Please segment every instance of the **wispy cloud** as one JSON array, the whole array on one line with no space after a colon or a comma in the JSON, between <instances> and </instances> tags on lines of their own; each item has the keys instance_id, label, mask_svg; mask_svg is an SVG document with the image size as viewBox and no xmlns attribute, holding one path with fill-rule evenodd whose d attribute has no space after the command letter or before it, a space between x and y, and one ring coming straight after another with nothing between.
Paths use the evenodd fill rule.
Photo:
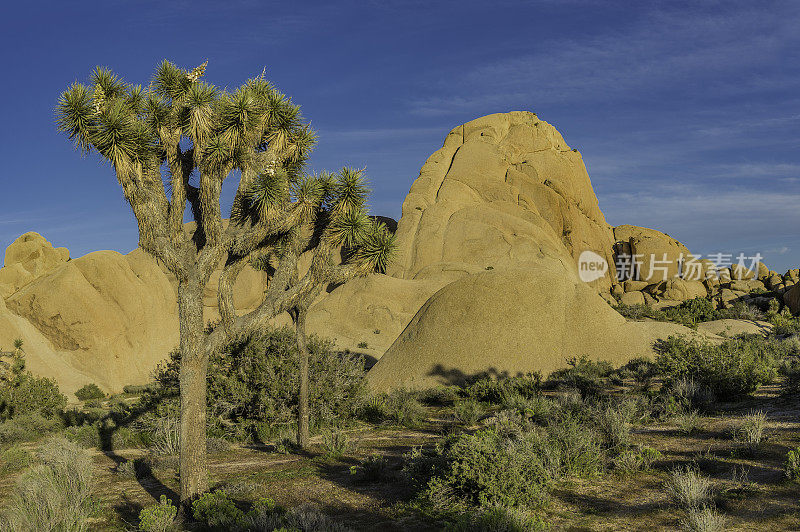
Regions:
<instances>
[{"instance_id":1,"label":"wispy cloud","mask_svg":"<svg viewBox=\"0 0 800 532\"><path fill-rule=\"evenodd\" d=\"M623 31L611 29L605 34L535 41L535 52L477 65L459 75L448 72L431 91L441 93L410 100L411 111L425 115L437 115L491 108L523 102L539 105L595 102L602 103L647 93L660 93L678 88L696 97L741 94L799 87L798 79L791 72L759 76L758 69L780 57L797 56L800 34L796 31L800 10L800 4L774 4L773 9L757 6L720 10L653 10ZM742 77L737 74L749 68L755 69L754 75Z\"/></svg>"}]
</instances>

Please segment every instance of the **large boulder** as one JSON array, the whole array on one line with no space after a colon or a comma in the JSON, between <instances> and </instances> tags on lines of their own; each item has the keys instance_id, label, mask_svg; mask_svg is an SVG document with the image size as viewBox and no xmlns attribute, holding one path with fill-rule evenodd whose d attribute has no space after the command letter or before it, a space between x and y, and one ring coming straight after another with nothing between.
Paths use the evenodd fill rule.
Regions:
<instances>
[{"instance_id":1,"label":"large boulder","mask_svg":"<svg viewBox=\"0 0 800 532\"><path fill-rule=\"evenodd\" d=\"M627 362L631 357L652 355L652 342L672 334L691 334L691 330L671 323L649 322L628 322L605 302L594 289L578 280L568 269L531 268L511 269L490 271L463 277L441 289L423 305L402 333L368 374L369 386L376 391L400 387L420 388L438 384L456 383L483 372L512 375L536 371L547 373L564 366L568 357L586 355L595 360L606 360L616 365Z\"/></svg>"},{"instance_id":2,"label":"large boulder","mask_svg":"<svg viewBox=\"0 0 800 532\"><path fill-rule=\"evenodd\" d=\"M487 115L457 127L450 132L441 148L427 160L404 202L397 233L398 256L388 272L392 276L408 279L439 277L448 280L483 270L549 262L553 268L568 262L574 265L582 252L590 250L604 258L612 267L594 284L602 289L610 287L613 276L612 233L601 212L580 154L568 146L559 131L529 111Z\"/></svg>"},{"instance_id":3,"label":"large boulder","mask_svg":"<svg viewBox=\"0 0 800 532\"><path fill-rule=\"evenodd\" d=\"M614 238L619 244L619 248L625 250L624 254L629 256L630 265L636 267L629 272L630 278L652 284L662 282L672 278L679 277L682 272L682 265L692 258L688 248L670 236L657 230L629 225L622 225L614 228L613 233Z\"/></svg>"},{"instance_id":4,"label":"large boulder","mask_svg":"<svg viewBox=\"0 0 800 532\"><path fill-rule=\"evenodd\" d=\"M68 262L50 274L37 279L5 300L8 310L27 321L49 343L51 352L69 353L68 365L109 391L119 391L124 385L147 382L156 364L165 358L178 341L178 329L175 298L168 280L155 263L138 253L129 258L113 251L99 251ZM32 354L35 350L30 348L26 351Z\"/></svg>"},{"instance_id":5,"label":"large boulder","mask_svg":"<svg viewBox=\"0 0 800 532\"><path fill-rule=\"evenodd\" d=\"M685 280L680 278L674 278L666 280L663 294L663 298L668 300L681 301L707 296L707 291L705 285L700 281Z\"/></svg>"},{"instance_id":6,"label":"large boulder","mask_svg":"<svg viewBox=\"0 0 800 532\"><path fill-rule=\"evenodd\" d=\"M434 280L406 280L377 274L355 279L338 287L310 308L307 323L308 330L322 337L335 338L337 347L362 352L379 359L399 335L426 300L442 286L442 282Z\"/></svg>"},{"instance_id":7,"label":"large boulder","mask_svg":"<svg viewBox=\"0 0 800 532\"><path fill-rule=\"evenodd\" d=\"M788 290L784 293L783 298L784 302L791 312L792 314L796 315L800 314L800 284L795 284L792 288Z\"/></svg>"},{"instance_id":8,"label":"large boulder","mask_svg":"<svg viewBox=\"0 0 800 532\"><path fill-rule=\"evenodd\" d=\"M52 271L69 260L69 251L65 248L55 248L44 237L34 232L28 232L17 238L6 250L4 260L4 265L0 270L0 298L7 298L18 290L34 280Z\"/></svg>"}]
</instances>

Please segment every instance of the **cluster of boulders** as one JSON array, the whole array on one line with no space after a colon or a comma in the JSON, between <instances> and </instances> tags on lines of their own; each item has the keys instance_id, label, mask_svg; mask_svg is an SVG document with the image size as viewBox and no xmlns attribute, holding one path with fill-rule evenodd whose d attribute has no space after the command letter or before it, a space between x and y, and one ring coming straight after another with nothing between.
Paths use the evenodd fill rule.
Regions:
<instances>
[{"instance_id":1,"label":"cluster of boulders","mask_svg":"<svg viewBox=\"0 0 800 532\"><path fill-rule=\"evenodd\" d=\"M651 355L654 339L696 332L673 323L627 320L605 302L666 306L699 296L713 298L723 307L739 300L781 296L794 313L800 311L798 269L781 276L763 266L753 273L734 266L713 277L690 277L695 265L706 274L712 262L694 257L684 245L659 231L628 225L610 227L600 209L580 153L566 144L560 132L531 112L513 112L486 116L456 127L426 162L405 200L396 233L398 252L386 275L374 274L325 291L309 310L308 329L317 335L334 339L340 348L355 350L378 359L367 377L375 390L449 383L486 371L513 374L561 368L569 357L584 355L621 365L632 357ZM26 233L8 248L0 275L0 350L9 348L16 337L24 340L28 369L56 380L67 394L92 381L108 391L148 381L154 366L178 343L175 280L139 248L126 255L104 250L71 260L67 249L55 248L37 233ZM263 271L247 267L233 290L237 310L244 313L260 305L268 279ZM209 323L217 320L217 272L205 290L204 317ZM585 252L605 267L588 279L582 275L580 264ZM274 319L276 325L291 323L287 314Z\"/></svg>"},{"instance_id":2,"label":"cluster of boulders","mask_svg":"<svg viewBox=\"0 0 800 532\"><path fill-rule=\"evenodd\" d=\"M793 289L800 280L800 269L792 269L783 274L771 270L763 263L748 256L746 261L722 264L693 255L684 245L668 235L652 229L625 225L614 228L614 253L617 281L611 288L609 301L626 305L645 304L658 308L673 306L683 301L699 297L706 297L715 302L717 308L727 308L738 302L748 302L761 307L768 305L770 300L776 299L796 314L800 311L800 287ZM728 259L735 261L736 257L728 255Z\"/></svg>"}]
</instances>

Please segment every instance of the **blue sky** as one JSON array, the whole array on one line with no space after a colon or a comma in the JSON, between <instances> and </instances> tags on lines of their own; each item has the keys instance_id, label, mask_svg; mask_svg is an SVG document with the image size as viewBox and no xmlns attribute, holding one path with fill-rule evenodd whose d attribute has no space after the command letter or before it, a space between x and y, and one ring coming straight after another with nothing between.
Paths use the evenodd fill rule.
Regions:
<instances>
[{"instance_id":1,"label":"blue sky","mask_svg":"<svg viewBox=\"0 0 800 532\"><path fill-rule=\"evenodd\" d=\"M235 2L139 1L4 3L0 25L3 61L0 193L0 247L5 248L17 235L32 229L78 256L97 249L131 250L137 241L135 224L109 167L92 156L83 159L55 129L52 111L59 94L71 81L85 79L96 64L109 66L129 81L148 82L155 65L164 57L190 68L208 59L207 80L230 88L267 68L267 77L299 104L321 136L311 167L335 169L347 164L366 167L374 189L373 212L399 218L401 202L424 162L454 126L487 113L529 109L557 127L570 145L581 150L602 209L611 225L627 223L660 229L681 240L697 253L762 253L774 270L800 265L800 2L595 2L585 1L471 2L259 2Z\"/></svg>"}]
</instances>

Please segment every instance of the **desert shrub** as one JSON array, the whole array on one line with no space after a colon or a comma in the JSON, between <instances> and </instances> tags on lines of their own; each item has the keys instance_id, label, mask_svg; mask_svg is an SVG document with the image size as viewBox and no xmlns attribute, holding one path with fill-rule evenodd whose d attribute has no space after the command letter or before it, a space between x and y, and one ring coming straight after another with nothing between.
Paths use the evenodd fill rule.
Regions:
<instances>
[{"instance_id":1,"label":"desert shrub","mask_svg":"<svg viewBox=\"0 0 800 532\"><path fill-rule=\"evenodd\" d=\"M473 399L457 400L454 405L454 417L458 422L468 426L474 425L480 418L483 414L484 410L483 406L477 401Z\"/></svg>"},{"instance_id":2,"label":"desert shrub","mask_svg":"<svg viewBox=\"0 0 800 532\"><path fill-rule=\"evenodd\" d=\"M67 399L59 390L54 380L32 376L28 371L14 376L11 381L0 385L0 420L5 420L28 414L39 414L48 418L54 417L62 411L66 405Z\"/></svg>"},{"instance_id":3,"label":"desert shrub","mask_svg":"<svg viewBox=\"0 0 800 532\"><path fill-rule=\"evenodd\" d=\"M695 327L698 323L708 321L719 319L723 317L722 313L716 309L714 303L710 300L704 297L698 297L693 299L687 300L674 307L668 308L662 311L664 319L685 325L689 327Z\"/></svg>"},{"instance_id":4,"label":"desert shrub","mask_svg":"<svg viewBox=\"0 0 800 532\"><path fill-rule=\"evenodd\" d=\"M701 508L711 500L712 492L711 490L712 486L711 481L696 470L689 467L684 469L678 468L671 471L668 479L665 484L665 488L668 494L676 504L687 509L696 509Z\"/></svg>"},{"instance_id":5,"label":"desert shrub","mask_svg":"<svg viewBox=\"0 0 800 532\"><path fill-rule=\"evenodd\" d=\"M751 449L757 447L762 441L764 437L764 433L767 419L766 414L762 411L750 411L742 420L734 432L735 439L748 445Z\"/></svg>"},{"instance_id":6,"label":"desert shrub","mask_svg":"<svg viewBox=\"0 0 800 532\"><path fill-rule=\"evenodd\" d=\"M413 392L402 389L394 390L383 399L384 403L382 414L383 418L403 426L411 428L418 426L422 423L426 413L424 408L419 402Z\"/></svg>"},{"instance_id":7,"label":"desert shrub","mask_svg":"<svg viewBox=\"0 0 800 532\"><path fill-rule=\"evenodd\" d=\"M637 404L632 400L611 401L599 407L595 419L598 434L602 439L603 446L607 449L617 449L625 447L630 444L630 436L632 423L637 412Z\"/></svg>"},{"instance_id":8,"label":"desert shrub","mask_svg":"<svg viewBox=\"0 0 800 532\"><path fill-rule=\"evenodd\" d=\"M756 306L743 301L735 301L729 308L719 311L720 319L724 318L750 320L764 320L767 316Z\"/></svg>"},{"instance_id":9,"label":"desert shrub","mask_svg":"<svg viewBox=\"0 0 800 532\"><path fill-rule=\"evenodd\" d=\"M136 395L148 392L152 392L156 386L152 384L138 385L125 385L123 388L123 392L127 394Z\"/></svg>"},{"instance_id":10,"label":"desert shrub","mask_svg":"<svg viewBox=\"0 0 800 532\"><path fill-rule=\"evenodd\" d=\"M586 419L571 411L564 411L550 418L546 427L549 445L540 449L549 456L549 462L552 476L592 476L596 474L602 469L604 462L597 435Z\"/></svg>"},{"instance_id":11,"label":"desert shrub","mask_svg":"<svg viewBox=\"0 0 800 532\"><path fill-rule=\"evenodd\" d=\"M356 475L362 480L367 482L381 480L388 477L390 466L389 461L382 455L375 454L370 456L359 465L351 468L351 474Z\"/></svg>"},{"instance_id":12,"label":"desert shrub","mask_svg":"<svg viewBox=\"0 0 800 532\"><path fill-rule=\"evenodd\" d=\"M638 449L629 449L622 452L613 459L612 464L615 471L624 474L629 474L650 468L654 462L662 457L660 452L649 447L643 447Z\"/></svg>"},{"instance_id":13,"label":"desert shrub","mask_svg":"<svg viewBox=\"0 0 800 532\"><path fill-rule=\"evenodd\" d=\"M304 532L346 532L350 529L343 525L333 521L312 504L304 504L288 510L283 517L283 526L287 530L298 530Z\"/></svg>"},{"instance_id":14,"label":"desert shrub","mask_svg":"<svg viewBox=\"0 0 800 532\"><path fill-rule=\"evenodd\" d=\"M432 449L416 449L406 457L405 473L423 506L437 512L445 513L473 508L510 507L535 507L546 501L550 481L568 476L593 475L603 466L602 452L588 416L581 417L569 411L559 411L549 418L546 427L533 425L513 409L499 412L492 424L473 433L463 433L454 435Z\"/></svg>"},{"instance_id":15,"label":"desert shrub","mask_svg":"<svg viewBox=\"0 0 800 532\"><path fill-rule=\"evenodd\" d=\"M33 413L16 417L1 423L0 424L0 446L4 446L15 443L37 440L43 436L49 434L62 428L62 424L60 420L55 418L47 418L38 413Z\"/></svg>"},{"instance_id":16,"label":"desert shrub","mask_svg":"<svg viewBox=\"0 0 800 532\"><path fill-rule=\"evenodd\" d=\"M223 438L211 437L206 438L206 449L208 454L218 454L227 452L232 448L231 443L227 440Z\"/></svg>"},{"instance_id":17,"label":"desert shrub","mask_svg":"<svg viewBox=\"0 0 800 532\"><path fill-rule=\"evenodd\" d=\"M800 361L796 358L792 358L783 361L778 370L779 374L782 376L781 391L783 394L791 396L800 393Z\"/></svg>"},{"instance_id":18,"label":"desert shrub","mask_svg":"<svg viewBox=\"0 0 800 532\"><path fill-rule=\"evenodd\" d=\"M780 315L779 313L774 315L770 316L769 320L773 325L772 334L779 336L788 336L800 334L800 320L796 317Z\"/></svg>"},{"instance_id":19,"label":"desert shrub","mask_svg":"<svg viewBox=\"0 0 800 532\"><path fill-rule=\"evenodd\" d=\"M672 421L680 432L689 435L702 428L705 424L697 412L692 410L693 411L682 411L677 413L672 417Z\"/></svg>"},{"instance_id":20,"label":"desert shrub","mask_svg":"<svg viewBox=\"0 0 800 532\"><path fill-rule=\"evenodd\" d=\"M551 415L555 408L553 400L543 396L538 397L534 397L526 401L523 414L533 421L539 423L545 423L549 416Z\"/></svg>"},{"instance_id":21,"label":"desert shrub","mask_svg":"<svg viewBox=\"0 0 800 532\"><path fill-rule=\"evenodd\" d=\"M724 516L711 506L705 506L701 508L692 508L688 510L687 517L681 523L683 529L692 532L722 532L726 530L726 520Z\"/></svg>"},{"instance_id":22,"label":"desert shrub","mask_svg":"<svg viewBox=\"0 0 800 532\"><path fill-rule=\"evenodd\" d=\"M656 344L658 366L668 385L680 378L690 379L699 385L708 387L719 399L729 400L752 393L761 385L772 381L776 377L777 363L782 352L779 341L764 338L759 335L753 335L727 340L717 345L693 339L672 336L665 340L659 340Z\"/></svg>"},{"instance_id":23,"label":"desert shrub","mask_svg":"<svg viewBox=\"0 0 800 532\"><path fill-rule=\"evenodd\" d=\"M180 445L180 423L178 418L174 417L159 417L151 420L149 424L151 437L150 450L157 455L175 455L179 453Z\"/></svg>"},{"instance_id":24,"label":"desert shrub","mask_svg":"<svg viewBox=\"0 0 800 532\"><path fill-rule=\"evenodd\" d=\"M621 379L632 378L638 385L648 388L653 378L657 375L658 371L656 364L652 361L643 357L638 357L631 360L615 372Z\"/></svg>"},{"instance_id":25,"label":"desert shrub","mask_svg":"<svg viewBox=\"0 0 800 532\"><path fill-rule=\"evenodd\" d=\"M146 532L167 532L175 528L175 518L177 514L177 509L165 495L161 495L159 503L147 506L140 511L139 516L139 530Z\"/></svg>"},{"instance_id":26,"label":"desert shrub","mask_svg":"<svg viewBox=\"0 0 800 532\"><path fill-rule=\"evenodd\" d=\"M796 481L800 481L800 447L797 448L787 453L786 461L784 467L785 475L789 480Z\"/></svg>"},{"instance_id":27,"label":"desert shrub","mask_svg":"<svg viewBox=\"0 0 800 532\"><path fill-rule=\"evenodd\" d=\"M439 386L419 391L418 398L421 403L432 406L444 406L453 404L459 397L460 388L456 386Z\"/></svg>"},{"instance_id":28,"label":"desert shrub","mask_svg":"<svg viewBox=\"0 0 800 532\"><path fill-rule=\"evenodd\" d=\"M283 424L292 422L297 416L298 359L294 332L289 328L271 328L230 344L224 353L213 356L209 364L208 381L209 436L252 437L257 423ZM312 335L309 340L309 400L311 425L314 430L354 418L359 411L366 394L363 358L350 353L334 351L332 342L320 339ZM178 368L180 355L177 351L172 353L169 360L158 367L154 375L157 384L154 390L143 395L143 401L177 404Z\"/></svg>"},{"instance_id":29,"label":"desert shrub","mask_svg":"<svg viewBox=\"0 0 800 532\"><path fill-rule=\"evenodd\" d=\"M694 409L707 410L713 406L717 398L709 385L702 384L691 377L684 376L668 380L662 391L667 394L675 402L675 406L680 410L689 410Z\"/></svg>"},{"instance_id":30,"label":"desert shrub","mask_svg":"<svg viewBox=\"0 0 800 532\"><path fill-rule=\"evenodd\" d=\"M498 404L502 404L507 395L515 393L527 399L537 396L541 392L542 378L541 373L535 372L516 376L494 376L487 374L480 374L468 380L462 388L462 395L467 398L471 398L480 401Z\"/></svg>"},{"instance_id":31,"label":"desert shrub","mask_svg":"<svg viewBox=\"0 0 800 532\"><path fill-rule=\"evenodd\" d=\"M323 433L323 448L327 457L341 457L347 452L351 444L346 432L342 430L328 430Z\"/></svg>"},{"instance_id":32,"label":"desert shrub","mask_svg":"<svg viewBox=\"0 0 800 532\"><path fill-rule=\"evenodd\" d=\"M275 504L274 500L269 498L260 498L254 502L249 512L248 512L246 521L248 529L254 532L272 532L278 530L285 529L284 524L284 518L285 510L281 507Z\"/></svg>"},{"instance_id":33,"label":"desert shrub","mask_svg":"<svg viewBox=\"0 0 800 532\"><path fill-rule=\"evenodd\" d=\"M14 446L0 453L0 474L4 474L20 470L30 465L32 458L31 454L26 450L18 446Z\"/></svg>"},{"instance_id":34,"label":"desert shrub","mask_svg":"<svg viewBox=\"0 0 800 532\"><path fill-rule=\"evenodd\" d=\"M61 438L56 438L45 443L40 451L41 465L34 466L24 472L17 482L16 488L3 512L0 529L11 532L41 530L81 531L87 529L91 506L92 472L93 468L90 456L82 449L73 443Z\"/></svg>"},{"instance_id":35,"label":"desert shrub","mask_svg":"<svg viewBox=\"0 0 800 532\"><path fill-rule=\"evenodd\" d=\"M443 452L447 464L444 469L430 480L423 496L438 506L448 500L448 494L459 502L465 503L471 506L488 507L496 505L511 506L535 506L541 503L546 495L545 486L548 476L540 458L534 454L521 452L520 446L512 446L493 429L485 429L472 434L462 434L449 443Z\"/></svg>"},{"instance_id":36,"label":"desert shrub","mask_svg":"<svg viewBox=\"0 0 800 532\"><path fill-rule=\"evenodd\" d=\"M547 529L548 528L537 514L522 508L510 508L498 506L480 511L473 511L461 513L455 520L443 529L448 532L528 532Z\"/></svg>"},{"instance_id":37,"label":"desert shrub","mask_svg":"<svg viewBox=\"0 0 800 532\"><path fill-rule=\"evenodd\" d=\"M75 395L79 400L84 401L95 399L102 399L106 396L104 392L94 383L89 384L85 385L76 391Z\"/></svg>"},{"instance_id":38,"label":"desert shrub","mask_svg":"<svg viewBox=\"0 0 800 532\"><path fill-rule=\"evenodd\" d=\"M118 425L114 418L104 411L99 414L99 419L92 421L88 418L82 423L75 419L71 419L72 424L64 429L63 434L66 438L84 447L93 447L103 450L144 447L150 443L150 434L127 426Z\"/></svg>"},{"instance_id":39,"label":"desert shrub","mask_svg":"<svg viewBox=\"0 0 800 532\"><path fill-rule=\"evenodd\" d=\"M594 361L583 355L579 357L571 357L566 361L568 367L557 370L550 374L546 383L551 387L557 386L567 388L573 388L578 390L582 397L595 397L599 395L607 379L614 371L613 365L605 361Z\"/></svg>"},{"instance_id":40,"label":"desert shrub","mask_svg":"<svg viewBox=\"0 0 800 532\"><path fill-rule=\"evenodd\" d=\"M224 491L203 493L199 498L192 502L192 514L194 519L213 529L228 530L239 528L245 526L246 517L244 512L240 510Z\"/></svg>"}]
</instances>

